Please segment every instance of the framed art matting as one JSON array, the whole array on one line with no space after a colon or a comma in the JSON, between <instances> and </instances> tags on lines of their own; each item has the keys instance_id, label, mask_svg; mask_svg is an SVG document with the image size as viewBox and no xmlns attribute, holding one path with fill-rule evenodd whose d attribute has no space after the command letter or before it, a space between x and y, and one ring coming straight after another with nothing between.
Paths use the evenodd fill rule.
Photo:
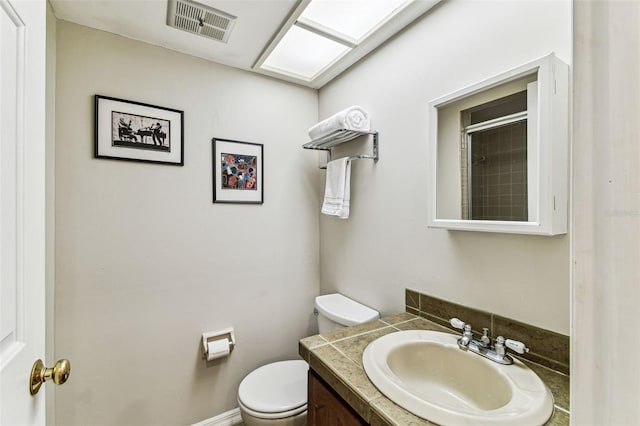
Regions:
<instances>
[{"instance_id":1,"label":"framed art matting","mask_svg":"<svg viewBox=\"0 0 640 426\"><path fill-rule=\"evenodd\" d=\"M263 145L254 143L215 138L212 141L213 163L213 203L236 203L263 204L264 183L263 174Z\"/></svg>"},{"instance_id":2,"label":"framed art matting","mask_svg":"<svg viewBox=\"0 0 640 426\"><path fill-rule=\"evenodd\" d=\"M183 111L99 95L95 95L95 158L100 158L124 160L184 166Z\"/></svg>"}]
</instances>

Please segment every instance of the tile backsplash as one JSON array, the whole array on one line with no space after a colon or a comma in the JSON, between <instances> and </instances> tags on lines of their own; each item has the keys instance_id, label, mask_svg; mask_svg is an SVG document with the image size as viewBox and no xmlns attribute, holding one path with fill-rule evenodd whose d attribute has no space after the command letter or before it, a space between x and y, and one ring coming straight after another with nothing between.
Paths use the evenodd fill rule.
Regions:
<instances>
[{"instance_id":1,"label":"tile backsplash","mask_svg":"<svg viewBox=\"0 0 640 426\"><path fill-rule=\"evenodd\" d=\"M569 375L569 337L555 332L543 329L508 318L436 298L411 289L406 289L405 294L406 311L422 317L451 329L460 334L460 330L454 329L449 323L450 318L457 317L472 325L474 333L480 335L483 327L489 327L492 339L499 336L524 342L530 349L529 353L519 356Z\"/></svg>"}]
</instances>

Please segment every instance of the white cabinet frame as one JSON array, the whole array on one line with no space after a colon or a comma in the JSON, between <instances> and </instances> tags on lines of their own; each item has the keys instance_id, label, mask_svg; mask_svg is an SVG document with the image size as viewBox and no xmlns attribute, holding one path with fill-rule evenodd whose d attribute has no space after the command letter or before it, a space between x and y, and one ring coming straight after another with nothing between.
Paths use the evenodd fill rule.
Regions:
<instances>
[{"instance_id":1,"label":"white cabinet frame","mask_svg":"<svg viewBox=\"0 0 640 426\"><path fill-rule=\"evenodd\" d=\"M442 229L541 235L552 235L565 234L567 230L568 213L569 139L569 67L552 53L546 56L429 102L429 139L428 160L430 181L429 186L430 196L428 214L428 227ZM532 74L537 74L537 120L528 124L534 127L528 133L528 158L534 159L534 163L528 166L533 171L528 177L529 221L501 221L467 220L437 217L438 171L438 113L439 109L465 98Z\"/></svg>"}]
</instances>

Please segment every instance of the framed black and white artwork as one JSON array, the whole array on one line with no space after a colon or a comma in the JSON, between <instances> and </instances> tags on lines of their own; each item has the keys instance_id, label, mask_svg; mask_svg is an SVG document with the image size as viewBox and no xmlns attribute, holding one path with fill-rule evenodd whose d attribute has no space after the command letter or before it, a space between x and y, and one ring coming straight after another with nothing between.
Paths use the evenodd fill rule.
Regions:
<instances>
[{"instance_id":1,"label":"framed black and white artwork","mask_svg":"<svg viewBox=\"0 0 640 426\"><path fill-rule=\"evenodd\" d=\"M95 95L95 136L94 140L95 148L95 158L113 159L166 164L184 166L184 125L184 111L100 95Z\"/></svg>"}]
</instances>

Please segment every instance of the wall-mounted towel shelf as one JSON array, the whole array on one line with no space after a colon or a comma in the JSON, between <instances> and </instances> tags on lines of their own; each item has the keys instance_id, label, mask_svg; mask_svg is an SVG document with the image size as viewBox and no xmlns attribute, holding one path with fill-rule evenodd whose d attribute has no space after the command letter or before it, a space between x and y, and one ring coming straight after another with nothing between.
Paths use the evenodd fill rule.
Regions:
<instances>
[{"instance_id":1,"label":"wall-mounted towel shelf","mask_svg":"<svg viewBox=\"0 0 640 426\"><path fill-rule=\"evenodd\" d=\"M313 140L303 145L303 149L322 150L327 151L327 162L331 161L332 157L331 148L352 140L360 136L367 135L372 135L373 137L372 155L356 155L348 157L350 160L363 159L371 159L375 161L379 160L378 141L378 131L361 131L340 129L316 140ZM326 165L322 165L320 169L326 169Z\"/></svg>"}]
</instances>

